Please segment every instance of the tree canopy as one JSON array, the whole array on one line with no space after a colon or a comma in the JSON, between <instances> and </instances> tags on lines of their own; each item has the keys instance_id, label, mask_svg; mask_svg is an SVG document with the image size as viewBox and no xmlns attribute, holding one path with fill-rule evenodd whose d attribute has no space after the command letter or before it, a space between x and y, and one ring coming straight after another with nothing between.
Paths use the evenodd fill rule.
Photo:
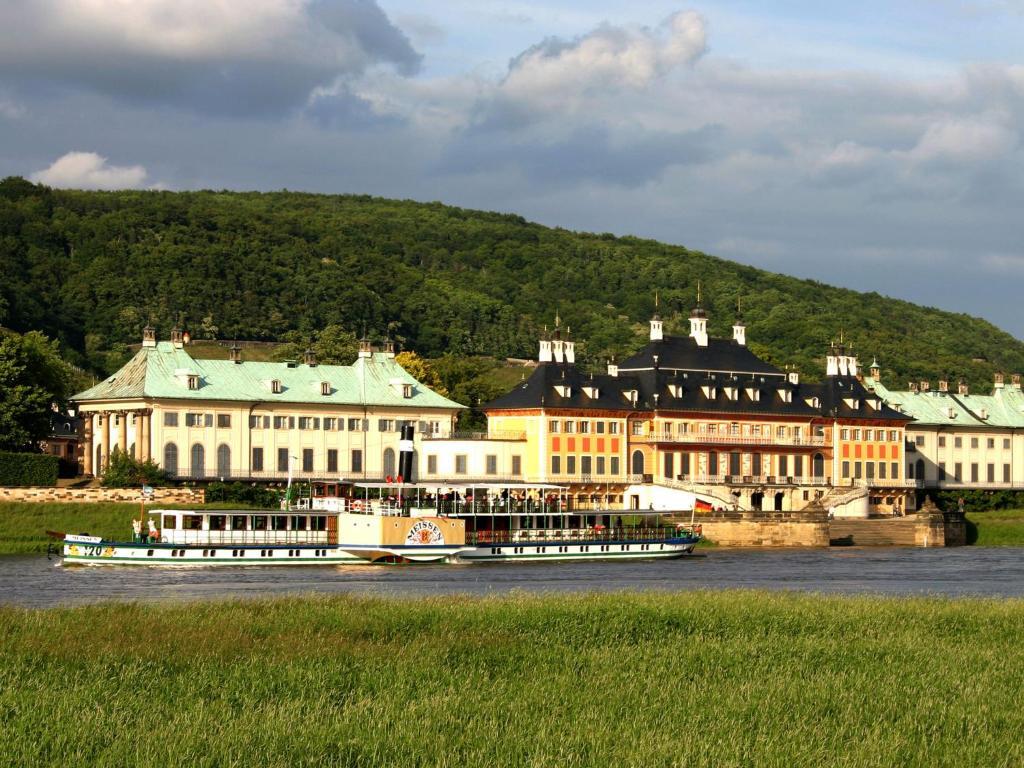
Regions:
<instances>
[{"instance_id":1,"label":"tree canopy","mask_svg":"<svg viewBox=\"0 0 1024 768\"><path fill-rule=\"evenodd\" d=\"M50 417L52 405L62 406L68 396L73 374L60 357L57 344L36 331L21 335L0 331L0 450L34 450L39 441L49 435L51 428Z\"/></svg>"}]
</instances>

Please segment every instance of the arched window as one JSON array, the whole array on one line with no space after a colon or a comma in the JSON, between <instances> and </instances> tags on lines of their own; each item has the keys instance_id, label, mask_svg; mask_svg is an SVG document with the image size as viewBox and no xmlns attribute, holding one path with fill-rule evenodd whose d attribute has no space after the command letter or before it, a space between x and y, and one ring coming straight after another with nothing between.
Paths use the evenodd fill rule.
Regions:
<instances>
[{"instance_id":1,"label":"arched window","mask_svg":"<svg viewBox=\"0 0 1024 768\"><path fill-rule=\"evenodd\" d=\"M178 472L178 450L175 443L170 442L165 445L164 452L163 469L171 475L176 475Z\"/></svg>"},{"instance_id":2,"label":"arched window","mask_svg":"<svg viewBox=\"0 0 1024 768\"><path fill-rule=\"evenodd\" d=\"M231 452L230 447L226 444L220 444L217 449L217 475L222 478L230 476L231 472L230 463L231 465Z\"/></svg>"},{"instance_id":3,"label":"arched window","mask_svg":"<svg viewBox=\"0 0 1024 768\"><path fill-rule=\"evenodd\" d=\"M205 450L202 444L196 443L191 447L190 458L190 474L194 477L201 477L205 476Z\"/></svg>"},{"instance_id":4,"label":"arched window","mask_svg":"<svg viewBox=\"0 0 1024 768\"><path fill-rule=\"evenodd\" d=\"M815 478L821 478L825 476L824 465L824 457L820 452L813 455L812 466L812 476Z\"/></svg>"},{"instance_id":5,"label":"arched window","mask_svg":"<svg viewBox=\"0 0 1024 768\"><path fill-rule=\"evenodd\" d=\"M394 477L397 473L395 459L395 453L393 449L389 447L384 450L383 455L383 475Z\"/></svg>"},{"instance_id":6,"label":"arched window","mask_svg":"<svg viewBox=\"0 0 1024 768\"><path fill-rule=\"evenodd\" d=\"M639 450L635 450L632 455L631 468L631 473L635 475L644 475L644 457L643 452Z\"/></svg>"},{"instance_id":7,"label":"arched window","mask_svg":"<svg viewBox=\"0 0 1024 768\"><path fill-rule=\"evenodd\" d=\"M925 480L925 464L922 458L916 461L916 469L915 476L917 480L921 481Z\"/></svg>"}]
</instances>

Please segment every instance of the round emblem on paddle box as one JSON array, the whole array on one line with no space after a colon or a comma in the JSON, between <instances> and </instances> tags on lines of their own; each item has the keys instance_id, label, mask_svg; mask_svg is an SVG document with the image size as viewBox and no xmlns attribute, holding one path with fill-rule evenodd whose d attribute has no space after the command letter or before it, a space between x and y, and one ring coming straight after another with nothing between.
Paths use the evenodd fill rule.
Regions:
<instances>
[{"instance_id":1,"label":"round emblem on paddle box","mask_svg":"<svg viewBox=\"0 0 1024 768\"><path fill-rule=\"evenodd\" d=\"M444 537L442 531L434 522L427 520L419 520L410 528L406 538L406 544L419 545L444 544Z\"/></svg>"}]
</instances>

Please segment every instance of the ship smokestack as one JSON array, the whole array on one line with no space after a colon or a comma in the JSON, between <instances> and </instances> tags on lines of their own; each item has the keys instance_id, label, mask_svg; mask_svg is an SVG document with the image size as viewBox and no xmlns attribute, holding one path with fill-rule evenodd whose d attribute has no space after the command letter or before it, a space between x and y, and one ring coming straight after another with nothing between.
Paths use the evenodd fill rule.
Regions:
<instances>
[{"instance_id":1,"label":"ship smokestack","mask_svg":"<svg viewBox=\"0 0 1024 768\"><path fill-rule=\"evenodd\" d=\"M401 430L401 436L399 444L399 476L403 482L413 482L414 431L414 426L411 424L404 424Z\"/></svg>"}]
</instances>

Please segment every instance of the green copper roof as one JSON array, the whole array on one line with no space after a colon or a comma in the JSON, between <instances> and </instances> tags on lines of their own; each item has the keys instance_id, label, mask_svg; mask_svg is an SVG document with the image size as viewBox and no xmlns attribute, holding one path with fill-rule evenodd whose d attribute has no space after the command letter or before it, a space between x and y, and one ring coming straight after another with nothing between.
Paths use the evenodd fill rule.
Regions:
<instances>
[{"instance_id":1,"label":"green copper roof","mask_svg":"<svg viewBox=\"0 0 1024 768\"><path fill-rule=\"evenodd\" d=\"M969 427L981 427L1024 428L1024 393L1017 387L1010 385L995 389L991 395L963 395L951 392L929 391L925 392L893 391L867 376L864 380L865 387L872 389L890 405L899 406L902 412L914 418L917 424Z\"/></svg>"},{"instance_id":2,"label":"green copper roof","mask_svg":"<svg viewBox=\"0 0 1024 768\"><path fill-rule=\"evenodd\" d=\"M236 363L225 360L198 360L168 342L159 342L156 347L143 348L122 368L106 380L71 398L78 402L143 398L350 405L461 409L461 405L438 394L416 380L389 355L377 352L366 358L361 357L351 366L325 365L311 366L299 363L249 362ZM198 376L198 390L187 387L189 374ZM412 384L412 397L403 397L400 384ZM280 381L281 391L275 394L270 386L273 380ZM322 381L330 385L329 395L321 394Z\"/></svg>"}]
</instances>

